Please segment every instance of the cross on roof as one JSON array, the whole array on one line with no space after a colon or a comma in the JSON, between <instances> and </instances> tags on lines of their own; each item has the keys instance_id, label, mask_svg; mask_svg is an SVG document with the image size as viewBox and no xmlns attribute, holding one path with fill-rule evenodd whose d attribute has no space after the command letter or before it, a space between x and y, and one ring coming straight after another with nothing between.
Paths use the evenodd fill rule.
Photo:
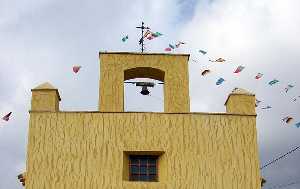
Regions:
<instances>
[{"instance_id":1,"label":"cross on roof","mask_svg":"<svg viewBox=\"0 0 300 189\"><path fill-rule=\"evenodd\" d=\"M144 29L151 29L149 27L145 27L144 24L144 22L142 22L142 26L135 27L142 30L142 36L140 40L139 41L139 45L143 46L142 47L141 49L143 53L144 49Z\"/></svg>"}]
</instances>

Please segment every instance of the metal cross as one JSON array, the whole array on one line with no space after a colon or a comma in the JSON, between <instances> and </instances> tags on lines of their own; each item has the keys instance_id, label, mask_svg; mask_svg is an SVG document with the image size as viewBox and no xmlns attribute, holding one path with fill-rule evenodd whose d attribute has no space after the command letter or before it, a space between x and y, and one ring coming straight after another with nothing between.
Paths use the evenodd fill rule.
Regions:
<instances>
[{"instance_id":1,"label":"metal cross","mask_svg":"<svg viewBox=\"0 0 300 189\"><path fill-rule=\"evenodd\" d=\"M142 47L141 49L143 53L144 49L144 29L151 29L149 27L145 27L144 24L144 22L142 22L142 26L136 27L137 28L142 30L142 36L140 40L139 41L139 45L143 46Z\"/></svg>"}]
</instances>

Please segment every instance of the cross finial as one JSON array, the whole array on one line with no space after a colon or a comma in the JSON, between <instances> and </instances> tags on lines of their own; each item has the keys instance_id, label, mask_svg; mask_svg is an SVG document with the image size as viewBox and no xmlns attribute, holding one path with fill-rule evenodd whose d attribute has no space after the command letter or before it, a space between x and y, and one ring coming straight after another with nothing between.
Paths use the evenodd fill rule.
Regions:
<instances>
[{"instance_id":1,"label":"cross finial","mask_svg":"<svg viewBox=\"0 0 300 189\"><path fill-rule=\"evenodd\" d=\"M141 29L142 31L142 36L140 40L139 41L139 46L140 44L142 48L141 49L143 53L144 49L144 29L151 29L149 27L145 27L144 24L144 22L142 22L142 26L136 27L137 28Z\"/></svg>"}]
</instances>

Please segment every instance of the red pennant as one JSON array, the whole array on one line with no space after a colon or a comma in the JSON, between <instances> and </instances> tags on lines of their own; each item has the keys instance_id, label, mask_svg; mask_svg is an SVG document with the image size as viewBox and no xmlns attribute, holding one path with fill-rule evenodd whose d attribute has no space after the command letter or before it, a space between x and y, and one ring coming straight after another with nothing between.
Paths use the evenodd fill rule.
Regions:
<instances>
[{"instance_id":1,"label":"red pennant","mask_svg":"<svg viewBox=\"0 0 300 189\"><path fill-rule=\"evenodd\" d=\"M73 72L76 73L80 70L81 66L73 66Z\"/></svg>"},{"instance_id":2,"label":"red pennant","mask_svg":"<svg viewBox=\"0 0 300 189\"><path fill-rule=\"evenodd\" d=\"M155 37L150 36L147 37L148 40L151 40Z\"/></svg>"}]
</instances>

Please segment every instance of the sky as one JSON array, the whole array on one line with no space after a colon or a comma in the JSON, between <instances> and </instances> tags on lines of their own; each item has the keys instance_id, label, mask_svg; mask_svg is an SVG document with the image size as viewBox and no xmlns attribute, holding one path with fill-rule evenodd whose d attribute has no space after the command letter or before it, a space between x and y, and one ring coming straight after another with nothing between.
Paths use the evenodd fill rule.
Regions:
<instances>
[{"instance_id":1,"label":"sky","mask_svg":"<svg viewBox=\"0 0 300 189\"><path fill-rule=\"evenodd\" d=\"M179 41L187 42L170 53L190 53L189 72L190 97L191 112L225 112L224 103L229 93L236 87L243 88L255 94L257 99L263 101L257 108L257 130L260 165L264 165L273 159L300 145L300 130L293 125L300 121L300 79L297 72L300 68L300 23L300 1L296 0L157 0L148 1L134 0L129 1L115 0L106 1L100 0L79 1L75 0L0 0L0 116L13 111L11 118L8 122L0 120L0 189L5 188L18 189L23 188L15 176L24 171L26 166L26 154L31 94L31 89L45 82L49 82L59 89L61 98L60 109L71 111L96 111L98 107L99 67L99 51L113 51L140 52L139 40L140 32L135 27L140 25L142 21L154 31L162 32L163 36L146 42L146 53L163 53L168 44L174 44ZM300 180L300 149L260 171L267 182L264 188L281 188L294 189L299 188L300 184L286 185ZM125 83L125 111L163 111L163 87L158 85L150 89L152 96L143 96L139 94L140 88ZM222 64L212 63L207 60L223 57L227 61ZM281 119L286 116L292 116L295 120L290 124L284 123ZM239 64L246 67L240 74L232 74ZM74 65L83 66L77 75L71 71ZM220 76L226 80L219 87L215 84ZM204 77L200 73L205 69L210 69L212 73ZM289 84L296 86L285 94L284 88ZM253 79L258 72L265 74L260 80ZM267 83L275 78L280 82L272 86ZM262 110L261 106L271 105L272 109ZM126 35L130 37L125 43L120 40ZM207 51L206 55L199 54L198 49ZM292 101L297 96L297 101Z\"/></svg>"}]
</instances>

